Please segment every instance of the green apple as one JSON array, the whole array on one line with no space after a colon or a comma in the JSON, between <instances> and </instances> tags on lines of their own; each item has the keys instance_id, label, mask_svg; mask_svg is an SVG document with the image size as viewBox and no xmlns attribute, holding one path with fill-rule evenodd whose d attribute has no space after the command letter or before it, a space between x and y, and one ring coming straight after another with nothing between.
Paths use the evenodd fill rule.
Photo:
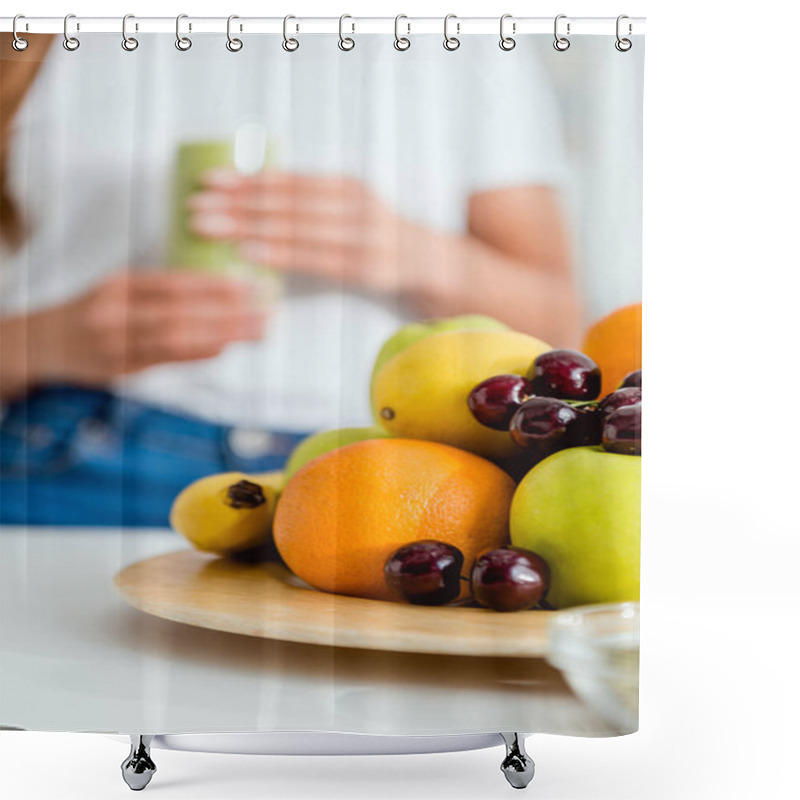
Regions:
<instances>
[{"instance_id":1,"label":"green apple","mask_svg":"<svg viewBox=\"0 0 800 800\"><path fill-rule=\"evenodd\" d=\"M505 330L509 327L498 320L484 315L473 314L409 323L398 330L384 342L376 358L372 374L372 385L380 369L392 358L408 346L421 339L433 334L446 331L467 330Z\"/></svg>"},{"instance_id":2,"label":"green apple","mask_svg":"<svg viewBox=\"0 0 800 800\"><path fill-rule=\"evenodd\" d=\"M374 439L390 438L390 435L384 428L377 426L360 427L336 429L318 432L302 440L291 453L284 469L284 483L288 481L296 472L313 459L327 452L352 443Z\"/></svg>"},{"instance_id":3,"label":"green apple","mask_svg":"<svg viewBox=\"0 0 800 800\"><path fill-rule=\"evenodd\" d=\"M520 482L513 499L510 514L510 535L512 544L534 551L550 564L552 581L547 600L557 608L608 602L638 601L640 574L640 505L641 457L609 453L598 447L577 447L560 451L540 462Z\"/></svg>"}]
</instances>

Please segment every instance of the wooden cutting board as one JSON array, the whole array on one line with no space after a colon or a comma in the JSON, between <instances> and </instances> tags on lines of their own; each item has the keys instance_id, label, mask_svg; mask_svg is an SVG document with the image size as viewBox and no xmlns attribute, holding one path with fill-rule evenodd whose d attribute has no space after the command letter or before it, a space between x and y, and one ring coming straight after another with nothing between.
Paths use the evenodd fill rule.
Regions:
<instances>
[{"instance_id":1,"label":"wooden cutting board","mask_svg":"<svg viewBox=\"0 0 800 800\"><path fill-rule=\"evenodd\" d=\"M280 563L245 564L188 548L134 563L115 574L114 584L126 602L146 613L185 624L251 636L320 645L392 651L471 656L540 657L546 653L548 619L553 612L538 611L502 612L472 607L428 607L351 597L318 591L303 583Z\"/></svg>"}]
</instances>

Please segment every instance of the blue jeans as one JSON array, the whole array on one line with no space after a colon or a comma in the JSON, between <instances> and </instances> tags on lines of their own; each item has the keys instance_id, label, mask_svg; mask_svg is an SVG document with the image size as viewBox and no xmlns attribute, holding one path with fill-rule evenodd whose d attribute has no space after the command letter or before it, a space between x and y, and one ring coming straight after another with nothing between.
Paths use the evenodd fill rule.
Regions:
<instances>
[{"instance_id":1,"label":"blue jeans","mask_svg":"<svg viewBox=\"0 0 800 800\"><path fill-rule=\"evenodd\" d=\"M112 526L167 526L171 503L183 487L200 477L224 471L263 472L282 468L290 451L307 433L249 431L222 426L148 406L101 391L65 386L43 387L9 406L0 423L0 524Z\"/></svg>"}]
</instances>

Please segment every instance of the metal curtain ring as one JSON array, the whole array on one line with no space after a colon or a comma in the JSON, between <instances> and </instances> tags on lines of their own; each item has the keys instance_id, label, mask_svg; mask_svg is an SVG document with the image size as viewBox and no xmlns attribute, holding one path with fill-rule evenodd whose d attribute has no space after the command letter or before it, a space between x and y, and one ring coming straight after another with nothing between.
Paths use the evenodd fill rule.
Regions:
<instances>
[{"instance_id":1,"label":"metal curtain ring","mask_svg":"<svg viewBox=\"0 0 800 800\"><path fill-rule=\"evenodd\" d=\"M616 21L616 37L615 48L621 52L626 52L630 50L632 46L631 40L627 38L621 38L620 34L621 22L624 19L629 19L628 15L620 15ZM632 26L630 22L628 24L628 35L632 35Z\"/></svg>"},{"instance_id":2,"label":"metal curtain ring","mask_svg":"<svg viewBox=\"0 0 800 800\"><path fill-rule=\"evenodd\" d=\"M567 15L560 14L555 17L554 26L554 35L555 39L553 45L555 49L561 52L566 51L570 46L570 40L564 36L560 36L558 31L559 21L562 19L567 19ZM567 36L570 34L571 24L567 22L566 30Z\"/></svg>"},{"instance_id":3,"label":"metal curtain ring","mask_svg":"<svg viewBox=\"0 0 800 800\"><path fill-rule=\"evenodd\" d=\"M339 39L338 46L343 51L349 51L355 48L355 42L353 38L349 37L344 37L343 32L343 24L345 19L352 19L351 15L345 14L339 18ZM355 22L351 23L353 34L355 31Z\"/></svg>"},{"instance_id":4,"label":"metal curtain ring","mask_svg":"<svg viewBox=\"0 0 800 800\"><path fill-rule=\"evenodd\" d=\"M64 19L64 33L63 46L65 50L72 51L77 50L80 45L80 41L75 37L69 35L68 28L68 23L70 19L76 18L76 14L67 14ZM76 24L76 29L79 30L79 24Z\"/></svg>"},{"instance_id":5,"label":"metal curtain ring","mask_svg":"<svg viewBox=\"0 0 800 800\"><path fill-rule=\"evenodd\" d=\"M189 18L187 14L179 14L176 19L176 40L175 45L178 50L182 51L186 51L190 49L192 45L192 40L187 36L182 36L180 30L180 25L181 19ZM189 23L189 33L192 30L191 23Z\"/></svg>"},{"instance_id":6,"label":"metal curtain ring","mask_svg":"<svg viewBox=\"0 0 800 800\"><path fill-rule=\"evenodd\" d=\"M448 14L444 19L444 36L443 47L449 51L456 51L460 46L460 41L457 37L460 32L460 22L456 22L456 36L450 36L448 31L449 25L449 21L458 17L454 14Z\"/></svg>"},{"instance_id":7,"label":"metal curtain ring","mask_svg":"<svg viewBox=\"0 0 800 800\"><path fill-rule=\"evenodd\" d=\"M28 40L18 36L17 31L17 24L19 19L25 19L24 15L19 14L13 17L12 30L13 35L12 46L17 51L23 51L27 48L29 44Z\"/></svg>"},{"instance_id":8,"label":"metal curtain ring","mask_svg":"<svg viewBox=\"0 0 800 800\"><path fill-rule=\"evenodd\" d=\"M227 24L227 29L226 31L227 35L226 48L231 52L237 52L242 49L243 43L240 39L231 37L231 24L234 19L239 19L238 15L232 15L228 17ZM242 30L242 26L240 24L240 31Z\"/></svg>"},{"instance_id":9,"label":"metal curtain ring","mask_svg":"<svg viewBox=\"0 0 800 800\"><path fill-rule=\"evenodd\" d=\"M402 14L395 17L394 34L395 39L394 44L395 49L399 51L404 51L409 49L411 45L410 39L407 36L410 35L410 23L406 22L407 28L407 35L406 37L400 37L399 32L399 21L402 19L407 19L406 15Z\"/></svg>"},{"instance_id":10,"label":"metal curtain ring","mask_svg":"<svg viewBox=\"0 0 800 800\"><path fill-rule=\"evenodd\" d=\"M513 18L511 14L504 14L500 19L500 39L499 46L502 50L507 51L513 50L516 45L516 40L511 36L505 35L505 20ZM516 23L512 22L512 33L516 34Z\"/></svg>"},{"instance_id":11,"label":"metal curtain ring","mask_svg":"<svg viewBox=\"0 0 800 800\"><path fill-rule=\"evenodd\" d=\"M122 41L121 46L127 51L131 52L137 49L139 44L138 40L136 38L128 36L127 31L127 20L136 18L132 14L128 14L123 17L122 26ZM138 24L136 24L136 30L138 30Z\"/></svg>"},{"instance_id":12,"label":"metal curtain ring","mask_svg":"<svg viewBox=\"0 0 800 800\"><path fill-rule=\"evenodd\" d=\"M296 51L299 47L299 42L297 38L292 38L288 37L288 22L292 19L296 19L296 17L292 15L288 15L284 18L283 27L283 41L282 46L285 51L290 52ZM296 25L296 30L299 30L299 25Z\"/></svg>"}]
</instances>

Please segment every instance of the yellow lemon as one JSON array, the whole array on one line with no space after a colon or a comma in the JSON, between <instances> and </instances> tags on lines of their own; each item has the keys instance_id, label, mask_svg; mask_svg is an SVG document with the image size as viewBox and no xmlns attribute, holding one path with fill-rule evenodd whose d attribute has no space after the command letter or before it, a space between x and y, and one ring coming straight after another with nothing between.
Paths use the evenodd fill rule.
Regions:
<instances>
[{"instance_id":1,"label":"yellow lemon","mask_svg":"<svg viewBox=\"0 0 800 800\"><path fill-rule=\"evenodd\" d=\"M430 319L408 323L400 328L384 342L376 358L373 368L371 384L386 362L396 355L409 345L428 336L445 331L466 330L508 330L508 326L498 320L484 315L474 314L468 314L455 317Z\"/></svg>"},{"instance_id":2,"label":"yellow lemon","mask_svg":"<svg viewBox=\"0 0 800 800\"><path fill-rule=\"evenodd\" d=\"M372 392L373 414L393 436L434 441L458 447L486 457L498 459L511 457L520 451L506 432L493 430L478 423L470 412L467 402L471 390L486 378L501 374L525 374L536 357L552 348L546 343L529 335L509 330L462 330L431 335L409 345L387 362L375 377Z\"/></svg>"}]
</instances>

